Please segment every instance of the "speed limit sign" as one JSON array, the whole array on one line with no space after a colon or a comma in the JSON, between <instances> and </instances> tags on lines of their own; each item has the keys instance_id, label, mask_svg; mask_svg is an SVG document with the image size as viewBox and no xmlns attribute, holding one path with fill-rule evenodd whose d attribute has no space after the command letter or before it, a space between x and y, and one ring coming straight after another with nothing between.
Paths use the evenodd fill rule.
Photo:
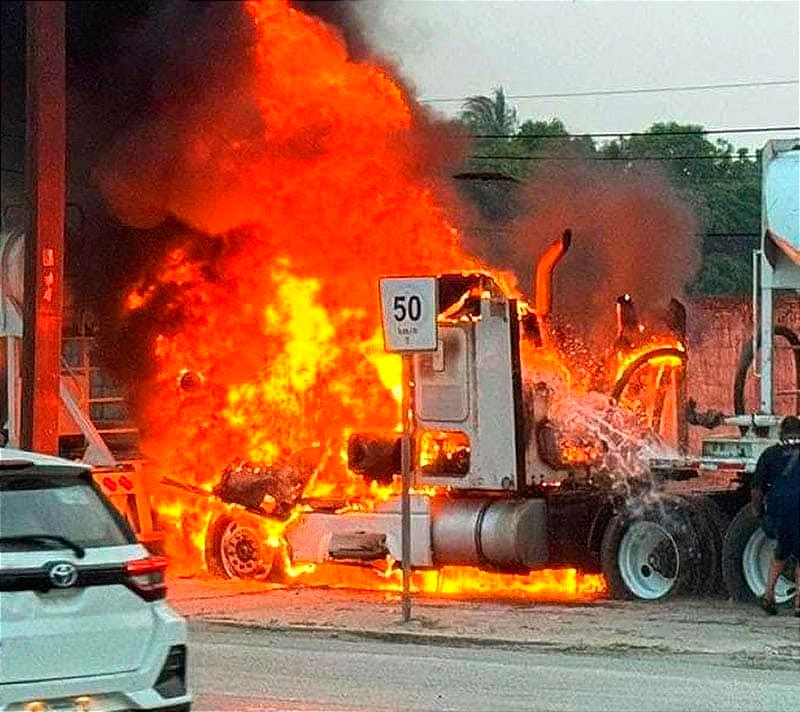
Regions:
<instances>
[{"instance_id":1,"label":"speed limit sign","mask_svg":"<svg viewBox=\"0 0 800 712\"><path fill-rule=\"evenodd\" d=\"M379 279L382 310L382 315L385 350L389 352L404 352L435 351L437 347L437 315L438 311L437 282L434 277L389 277Z\"/></svg>"}]
</instances>

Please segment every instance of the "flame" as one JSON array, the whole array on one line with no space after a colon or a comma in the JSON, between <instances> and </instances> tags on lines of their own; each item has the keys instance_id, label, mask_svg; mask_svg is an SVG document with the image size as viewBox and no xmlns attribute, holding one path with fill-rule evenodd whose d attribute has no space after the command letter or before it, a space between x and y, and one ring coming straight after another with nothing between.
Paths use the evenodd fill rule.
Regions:
<instances>
[{"instance_id":1,"label":"flame","mask_svg":"<svg viewBox=\"0 0 800 712\"><path fill-rule=\"evenodd\" d=\"M317 447L326 453L325 463L307 485L304 498L339 498L343 507L366 508L390 495L391 488L375 488L347 470L343 455L348 433L357 430L393 430L399 422L401 359L384 353L378 317L377 279L388 270L405 273L474 269L480 265L460 247L460 235L435 201L435 184L418 176L414 118L409 100L396 82L377 65L350 61L339 34L281 0L245 3L256 28L257 99L265 129L265 150L245 168L268 210L234 232L201 240L189 236L169 253L157 272L143 277L127 297L128 313L166 324L152 346L158 370L140 417L146 450L165 476L196 485L212 485L235 456L270 465L304 448ZM239 215L242 205L229 205Z\"/></svg>"},{"instance_id":2,"label":"flame","mask_svg":"<svg viewBox=\"0 0 800 712\"><path fill-rule=\"evenodd\" d=\"M378 277L387 274L432 274L487 269L461 247L460 235L440 206L438 185L421 174L415 110L399 85L380 66L350 60L339 34L282 0L253 0L244 6L259 35L255 52L257 101L264 127L263 149L249 151L250 162L238 168L247 176L253 195L231 195L208 202L208 225L231 224L214 211L247 216L229 233L201 238L187 235L153 274L143 276L125 300L129 318L149 319L162 327L151 347L156 368L140 418L145 452L157 466L153 481L168 477L199 489L194 494L158 488L156 503L174 560L187 570L201 566L207 528L216 515L233 508L205 495L235 457L276 466L292 454L313 448L318 458L300 499L283 520L260 518L259 531L287 578L297 583L399 590L399 571L391 561L381 570L338 565L315 566L292 562L285 529L324 498L335 503L337 512L368 511L398 492L399 482L385 485L365 481L346 468L346 442L350 432L397 430L401 392L401 359L383 352L376 291ZM413 588L424 593L536 597L557 600L591 599L605 592L604 579L567 569L510 576L457 566L413 573ZM562 355L550 343L546 349L522 345L524 367L566 392L588 388L588 378L568 368ZM595 457L590 445L564 440L561 444L568 461L584 464ZM447 440L429 444L430 457L455 457L464 448ZM493 278L511 295L517 289L512 276L494 271ZM537 283L537 304L550 301L549 286ZM638 355L619 354L618 375ZM564 250L561 240L545 259L554 263ZM414 492L434 497L442 488L420 486Z\"/></svg>"},{"instance_id":3,"label":"flame","mask_svg":"<svg viewBox=\"0 0 800 712\"><path fill-rule=\"evenodd\" d=\"M655 337L645 345L630 351L616 351L617 366L614 376L614 382L618 382L623 376L630 366L639 359L658 350L665 348L673 349L681 354L685 353L685 347L679 340L668 337ZM685 358L678 354L667 354L647 359L647 363L650 368L672 367L677 368L682 367Z\"/></svg>"},{"instance_id":4,"label":"flame","mask_svg":"<svg viewBox=\"0 0 800 712\"><path fill-rule=\"evenodd\" d=\"M534 571L524 574L504 574L485 571L465 566L445 566L434 570L416 570L411 572L410 588L413 593L447 597L530 599L554 602L577 601L586 602L600 598L607 592L605 581L601 575L583 574L574 569L547 569ZM298 574L295 582L308 586L323 586L331 588L374 590L398 593L402 591L402 569L389 558L382 567L355 567L342 564L322 564Z\"/></svg>"}]
</instances>

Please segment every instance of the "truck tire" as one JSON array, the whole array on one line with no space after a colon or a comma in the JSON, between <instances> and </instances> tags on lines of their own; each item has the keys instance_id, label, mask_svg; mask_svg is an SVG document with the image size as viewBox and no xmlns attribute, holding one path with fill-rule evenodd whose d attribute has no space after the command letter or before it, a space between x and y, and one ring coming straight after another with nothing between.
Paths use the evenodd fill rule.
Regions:
<instances>
[{"instance_id":1,"label":"truck tire","mask_svg":"<svg viewBox=\"0 0 800 712\"><path fill-rule=\"evenodd\" d=\"M246 516L236 516L229 513L224 513L212 519L206 532L204 556L208 572L221 578L237 579L267 580L275 567L276 557L275 551L266 545L264 538L256 524L248 521Z\"/></svg>"},{"instance_id":2,"label":"truck tire","mask_svg":"<svg viewBox=\"0 0 800 712\"><path fill-rule=\"evenodd\" d=\"M685 498L687 511L691 524L697 535L698 554L695 574L693 578L691 592L698 594L711 594L715 592L721 579L721 554L722 536L717 534L716 527L711 518L708 505L702 497L688 496Z\"/></svg>"},{"instance_id":3,"label":"truck tire","mask_svg":"<svg viewBox=\"0 0 800 712\"><path fill-rule=\"evenodd\" d=\"M699 503L705 512L712 529L715 547L717 552L717 560L713 572L709 577L705 592L713 596L726 596L725 581L722 576L722 546L725 539L725 534L731 522L730 516L710 497L699 497Z\"/></svg>"},{"instance_id":4,"label":"truck tire","mask_svg":"<svg viewBox=\"0 0 800 712\"><path fill-rule=\"evenodd\" d=\"M754 602L765 593L767 572L774 552L775 541L768 538L762 529L760 519L753 511L748 503L736 514L726 532L723 544L722 573L727 593L733 600L741 602ZM791 560L776 586L776 603L782 604L791 600L796 591L796 583L791 575L794 564Z\"/></svg>"},{"instance_id":5,"label":"truck tire","mask_svg":"<svg viewBox=\"0 0 800 712\"><path fill-rule=\"evenodd\" d=\"M605 530L601 546L601 565L612 597L623 599L660 600L691 591L695 588L701 562L699 538L693 526L687 503L676 497L664 496L652 501L637 500L613 517Z\"/></svg>"}]
</instances>

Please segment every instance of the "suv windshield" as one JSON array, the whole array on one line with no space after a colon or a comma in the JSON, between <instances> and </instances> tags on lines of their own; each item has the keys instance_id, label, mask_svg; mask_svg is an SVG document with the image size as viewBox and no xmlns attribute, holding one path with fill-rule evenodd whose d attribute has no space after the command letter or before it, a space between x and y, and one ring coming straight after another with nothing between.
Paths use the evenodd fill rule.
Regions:
<instances>
[{"instance_id":1,"label":"suv windshield","mask_svg":"<svg viewBox=\"0 0 800 712\"><path fill-rule=\"evenodd\" d=\"M69 549L58 538L84 548L126 545L135 542L135 537L117 512L97 490L89 475L64 468L40 466L22 469L12 472L4 471L0 476L0 541L0 551L16 551L28 549ZM37 539L30 539L34 536L44 537ZM57 539L47 539L52 535Z\"/></svg>"}]
</instances>

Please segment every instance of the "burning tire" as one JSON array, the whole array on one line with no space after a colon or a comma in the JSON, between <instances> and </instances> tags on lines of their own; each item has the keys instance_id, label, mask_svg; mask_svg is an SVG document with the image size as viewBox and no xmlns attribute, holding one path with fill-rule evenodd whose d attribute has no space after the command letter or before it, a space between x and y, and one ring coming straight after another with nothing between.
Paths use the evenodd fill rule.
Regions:
<instances>
[{"instance_id":1,"label":"burning tire","mask_svg":"<svg viewBox=\"0 0 800 712\"><path fill-rule=\"evenodd\" d=\"M760 519L748 504L739 511L732 521L726 533L723 545L722 574L728 594L736 601L752 602L765 594L768 569L772 559L776 543L774 539L768 538L761 526ZM790 601L797 591L797 585L792 576L794 562L790 561L776 585L776 603L781 604Z\"/></svg>"},{"instance_id":2,"label":"burning tire","mask_svg":"<svg viewBox=\"0 0 800 712\"><path fill-rule=\"evenodd\" d=\"M601 548L601 565L613 598L626 599L658 600L693 590L696 584L700 562L700 543L685 502L677 498L666 498L655 502L638 501L612 518L604 533Z\"/></svg>"},{"instance_id":3,"label":"burning tire","mask_svg":"<svg viewBox=\"0 0 800 712\"><path fill-rule=\"evenodd\" d=\"M246 517L236 517L229 514L221 514L210 523L205 540L205 560L208 571L214 575L230 579L243 579L266 580L275 568L275 551L267 545L257 525L247 522Z\"/></svg>"}]
</instances>

